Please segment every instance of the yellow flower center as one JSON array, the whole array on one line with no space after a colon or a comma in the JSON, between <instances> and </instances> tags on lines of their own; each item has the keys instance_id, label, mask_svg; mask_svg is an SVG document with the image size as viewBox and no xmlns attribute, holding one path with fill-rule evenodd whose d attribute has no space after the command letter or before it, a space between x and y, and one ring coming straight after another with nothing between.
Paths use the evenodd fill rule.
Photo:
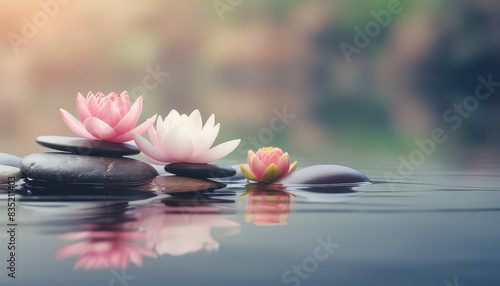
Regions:
<instances>
[{"instance_id":1,"label":"yellow flower center","mask_svg":"<svg viewBox=\"0 0 500 286\"><path fill-rule=\"evenodd\" d=\"M271 152L274 148L273 146L269 146L271 147L266 147L260 148L260 149L259 151L267 153Z\"/></svg>"}]
</instances>

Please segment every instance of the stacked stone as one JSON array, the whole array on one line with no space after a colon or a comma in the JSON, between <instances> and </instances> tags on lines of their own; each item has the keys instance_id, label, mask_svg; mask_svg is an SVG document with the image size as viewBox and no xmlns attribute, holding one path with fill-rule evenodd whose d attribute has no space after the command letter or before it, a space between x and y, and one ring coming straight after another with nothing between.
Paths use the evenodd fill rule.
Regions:
<instances>
[{"instance_id":1,"label":"stacked stone","mask_svg":"<svg viewBox=\"0 0 500 286\"><path fill-rule=\"evenodd\" d=\"M169 173L184 177L197 178L207 179L208 178L226 178L234 176L238 172L233 168L219 165L211 164L206 164L184 163L179 162L177 163L172 163L165 166L164 169Z\"/></svg>"},{"instance_id":2,"label":"stacked stone","mask_svg":"<svg viewBox=\"0 0 500 286\"><path fill-rule=\"evenodd\" d=\"M165 171L176 176L160 176L153 181L153 185L157 185L165 193L173 194L180 193L200 191L209 191L226 187L226 184L210 180L208 179L219 179L232 177L238 172L233 168L219 165L209 164L184 163L178 162L169 164L164 167Z\"/></svg>"},{"instance_id":3,"label":"stacked stone","mask_svg":"<svg viewBox=\"0 0 500 286\"><path fill-rule=\"evenodd\" d=\"M158 172L150 165L141 161L123 156L139 154L140 150L132 144L93 140L75 137L49 136L41 136L36 139L37 144L60 152L35 153L23 158L20 163L20 170L23 176L33 180L47 181L58 183L126 185L144 184L158 176Z\"/></svg>"}]
</instances>

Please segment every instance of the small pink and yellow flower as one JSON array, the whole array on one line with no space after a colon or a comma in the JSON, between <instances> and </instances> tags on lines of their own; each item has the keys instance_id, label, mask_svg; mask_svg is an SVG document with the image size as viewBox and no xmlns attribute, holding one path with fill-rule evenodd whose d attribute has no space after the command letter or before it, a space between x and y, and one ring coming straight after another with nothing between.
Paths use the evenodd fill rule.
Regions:
<instances>
[{"instance_id":1,"label":"small pink and yellow flower","mask_svg":"<svg viewBox=\"0 0 500 286\"><path fill-rule=\"evenodd\" d=\"M295 170L297 166L297 161L290 165L290 158L288 153L283 152L280 148L267 147L265 148L261 148L255 153L250 149L248 153L248 159L249 169L240 164L241 171L248 180L260 182L272 182L285 175Z\"/></svg>"}]
</instances>

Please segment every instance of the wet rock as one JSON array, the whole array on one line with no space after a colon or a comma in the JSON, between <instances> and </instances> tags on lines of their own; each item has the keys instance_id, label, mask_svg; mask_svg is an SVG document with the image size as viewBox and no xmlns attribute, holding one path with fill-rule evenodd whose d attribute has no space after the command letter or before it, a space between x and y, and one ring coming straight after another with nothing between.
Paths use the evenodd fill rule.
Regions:
<instances>
[{"instance_id":1,"label":"wet rock","mask_svg":"<svg viewBox=\"0 0 500 286\"><path fill-rule=\"evenodd\" d=\"M20 165L21 173L27 177L38 180L42 180L54 182L67 183L94 184L112 184L121 185L142 184L150 181L158 175L158 172L148 164L134 159L126 158L117 158L93 156L76 155L67 153L38 153L29 155L22 159Z\"/></svg>"},{"instance_id":2,"label":"wet rock","mask_svg":"<svg viewBox=\"0 0 500 286\"><path fill-rule=\"evenodd\" d=\"M0 153L0 165L5 165L15 167L19 167L19 164L22 159L22 158L10 154L4 153Z\"/></svg>"},{"instance_id":3,"label":"wet rock","mask_svg":"<svg viewBox=\"0 0 500 286\"><path fill-rule=\"evenodd\" d=\"M245 183L247 180L245 176L243 174L240 169L240 165L238 164L239 165L235 165L229 166L232 168L236 170L236 174L234 176L223 178L214 178L216 181L230 184L233 183ZM246 164L247 169L248 168L248 164Z\"/></svg>"},{"instance_id":4,"label":"wet rock","mask_svg":"<svg viewBox=\"0 0 500 286\"><path fill-rule=\"evenodd\" d=\"M11 182L9 181L15 182L21 178L22 176L19 168L17 167L10 166L4 165L0 165L0 183L6 183Z\"/></svg>"},{"instance_id":5,"label":"wet rock","mask_svg":"<svg viewBox=\"0 0 500 286\"><path fill-rule=\"evenodd\" d=\"M223 188L227 185L224 184L208 180L175 176L157 176L151 183L152 188L157 188L164 193L170 194L173 193L180 193L202 191L210 191Z\"/></svg>"},{"instance_id":6,"label":"wet rock","mask_svg":"<svg viewBox=\"0 0 500 286\"><path fill-rule=\"evenodd\" d=\"M69 152L82 155L90 155L114 157L128 155L140 154L140 149L132 144L124 143L119 143L97 140L93 140L77 137L49 136L41 136L36 139L36 142L40 145L52 149Z\"/></svg>"},{"instance_id":7,"label":"wet rock","mask_svg":"<svg viewBox=\"0 0 500 286\"><path fill-rule=\"evenodd\" d=\"M284 176L276 181L275 183L285 185L322 185L345 184L353 184L366 183L371 182L363 173L348 167L337 165L316 165L314 166L307 167L295 171Z\"/></svg>"},{"instance_id":8,"label":"wet rock","mask_svg":"<svg viewBox=\"0 0 500 286\"><path fill-rule=\"evenodd\" d=\"M222 178L234 176L236 172L235 168L218 165L209 164L205 164L183 163L179 162L166 165L164 169L168 172L174 174L181 176L197 178Z\"/></svg>"}]
</instances>

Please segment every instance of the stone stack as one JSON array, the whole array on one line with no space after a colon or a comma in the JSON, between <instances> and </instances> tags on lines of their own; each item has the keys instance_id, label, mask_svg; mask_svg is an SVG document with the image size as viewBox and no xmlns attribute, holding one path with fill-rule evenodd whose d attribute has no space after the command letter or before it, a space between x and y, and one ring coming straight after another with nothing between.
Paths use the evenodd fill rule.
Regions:
<instances>
[{"instance_id":1,"label":"stone stack","mask_svg":"<svg viewBox=\"0 0 500 286\"><path fill-rule=\"evenodd\" d=\"M157 185L163 193L174 194L189 192L204 191L212 191L226 187L226 184L220 182L216 182L208 179L221 178L226 178L234 176L237 173L235 168L211 164L201 164L176 162L169 164L164 167L165 171L176 176L161 176L153 181L153 185Z\"/></svg>"},{"instance_id":2,"label":"stone stack","mask_svg":"<svg viewBox=\"0 0 500 286\"><path fill-rule=\"evenodd\" d=\"M150 165L141 161L122 156L139 154L140 150L132 144L93 140L75 137L47 136L37 137L36 142L40 145L60 152L37 153L26 156L20 161L20 172L28 179L61 183L90 184L123 185L145 184L158 176L158 172Z\"/></svg>"}]
</instances>

